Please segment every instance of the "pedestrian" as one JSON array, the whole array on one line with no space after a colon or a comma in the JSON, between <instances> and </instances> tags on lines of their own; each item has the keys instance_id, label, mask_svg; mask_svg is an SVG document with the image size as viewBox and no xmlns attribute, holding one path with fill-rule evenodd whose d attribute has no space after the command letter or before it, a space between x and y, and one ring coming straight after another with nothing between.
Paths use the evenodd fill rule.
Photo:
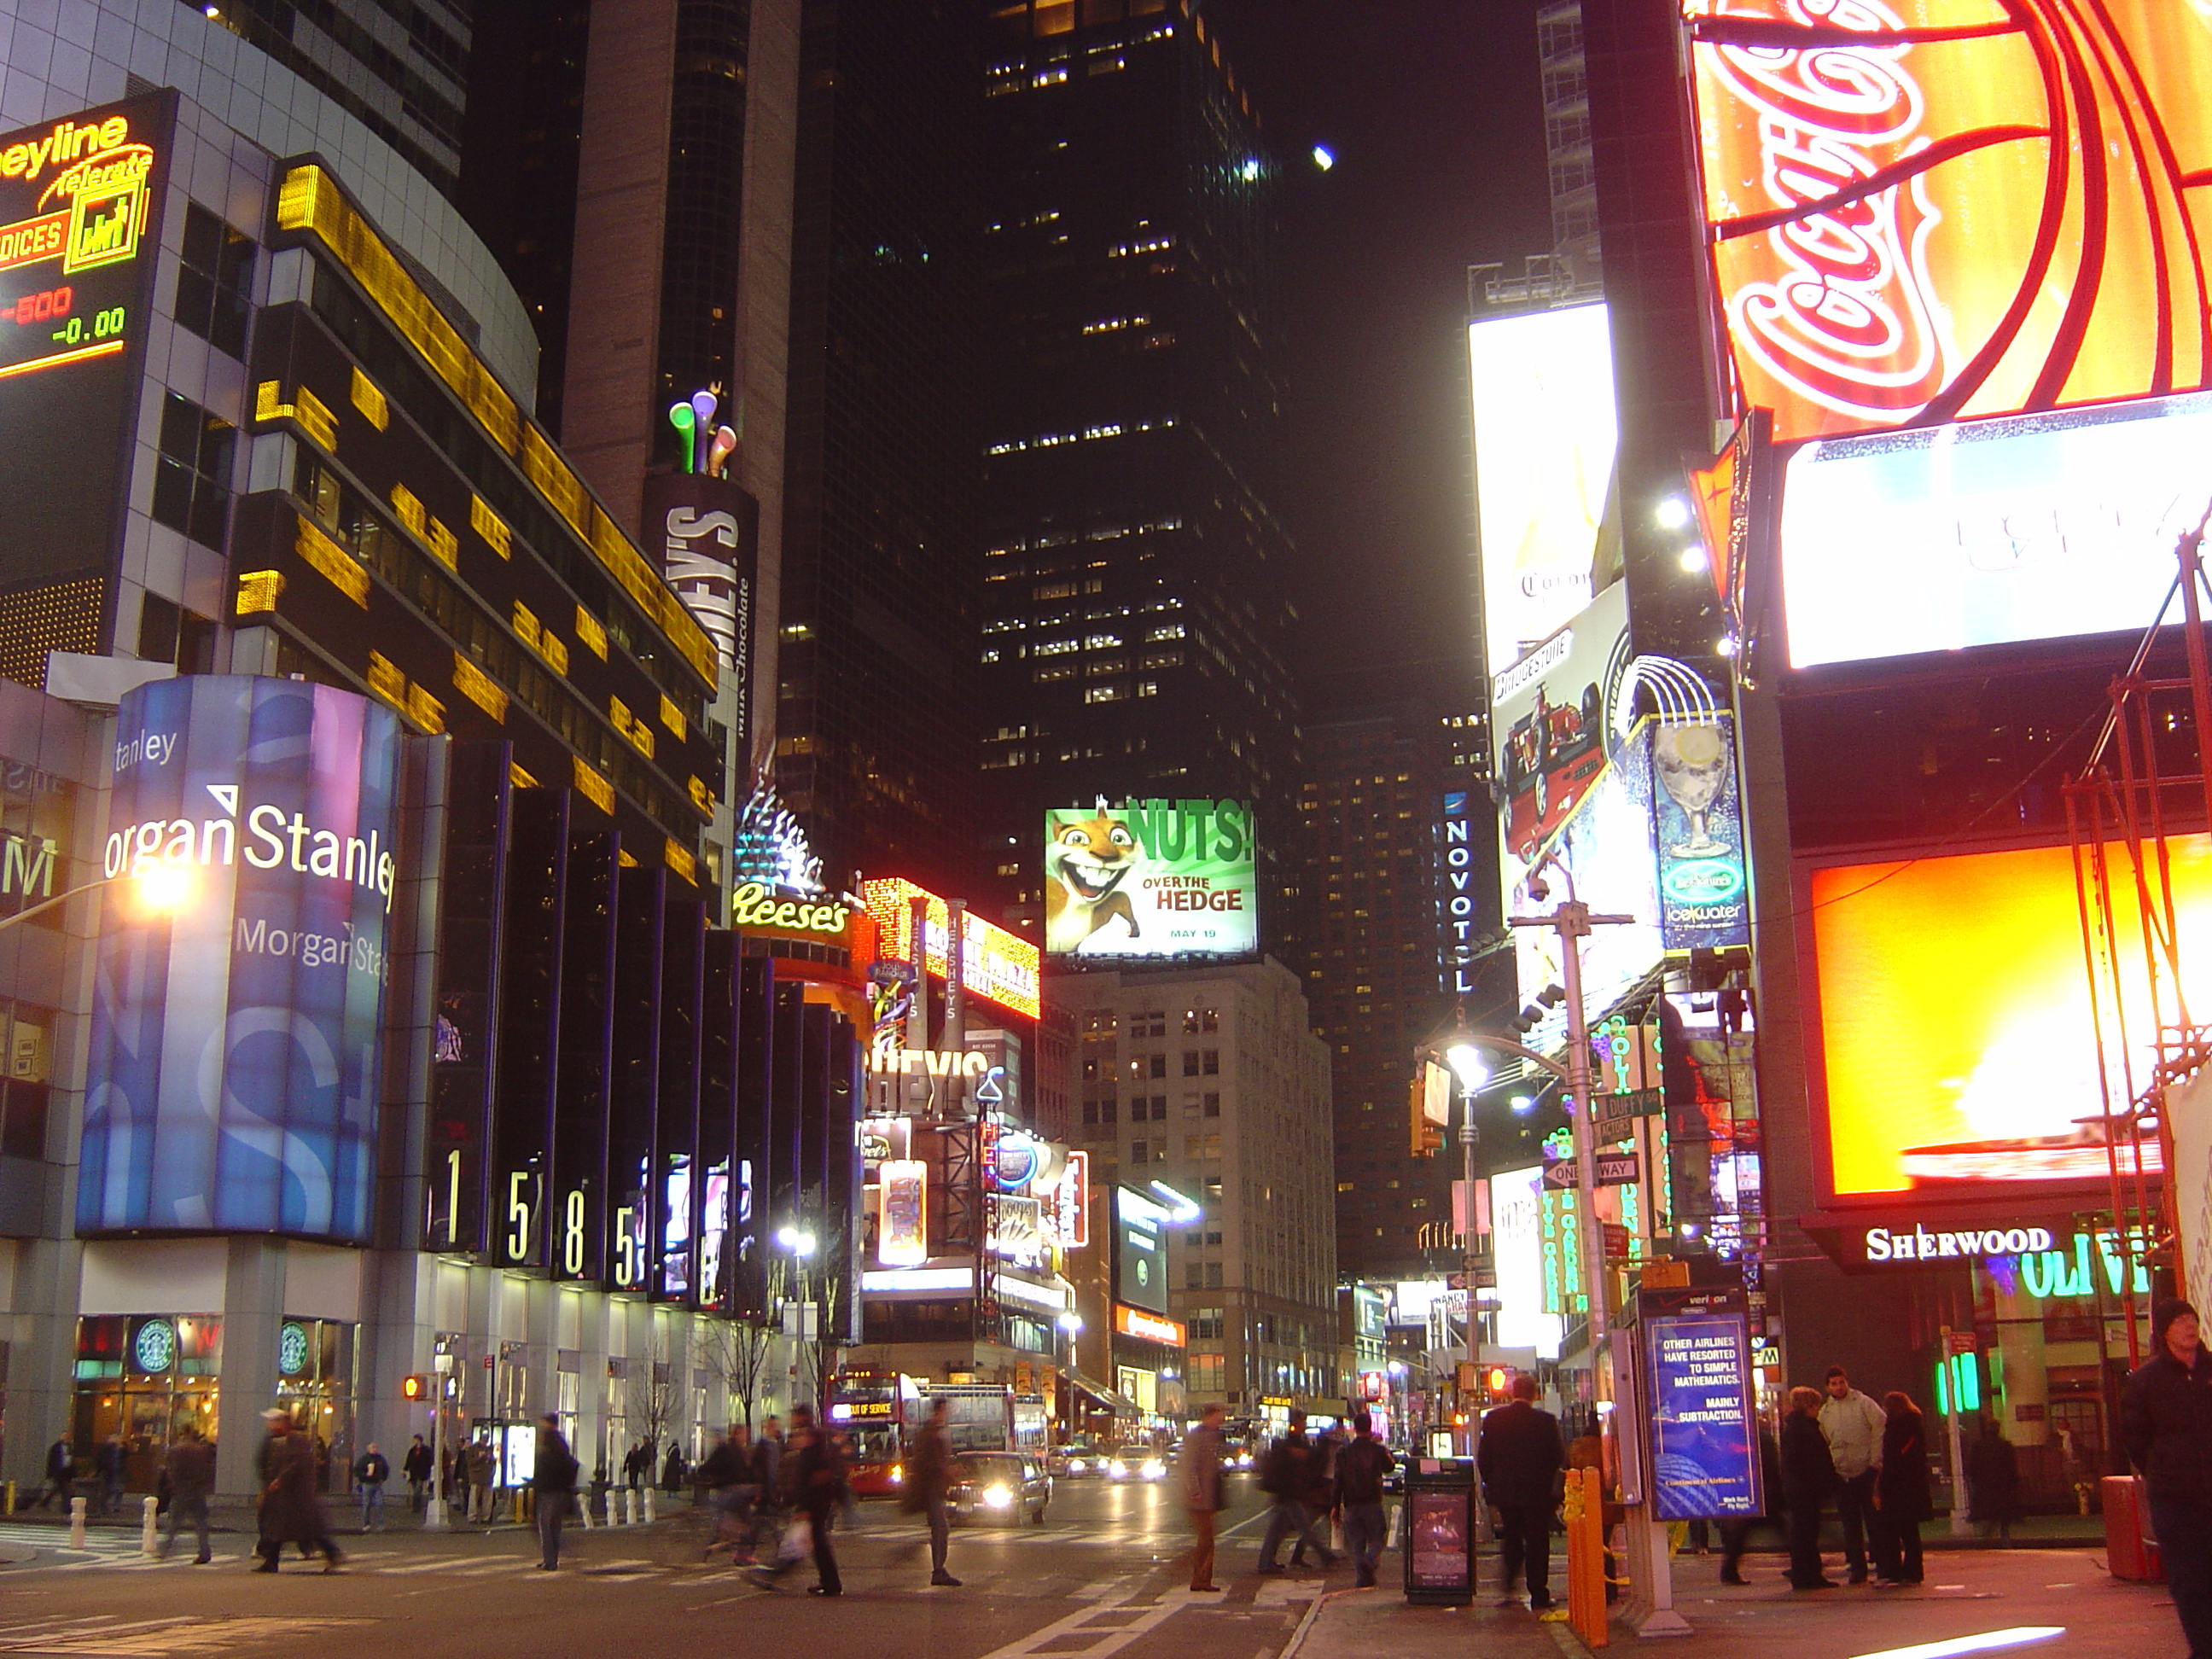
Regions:
<instances>
[{"instance_id":1,"label":"pedestrian","mask_svg":"<svg viewBox=\"0 0 2212 1659\"><path fill-rule=\"evenodd\" d=\"M1540 1390L1534 1375L1523 1371L1513 1376L1510 1402L1487 1413L1482 1422L1475 1457L1486 1501L1498 1522L1505 1599L1513 1601L1516 1577L1524 1578L1531 1608L1541 1614L1553 1606L1548 1586L1549 1547L1553 1516L1560 1499L1565 1450L1558 1419L1534 1405Z\"/></svg>"},{"instance_id":2,"label":"pedestrian","mask_svg":"<svg viewBox=\"0 0 2212 1659\"><path fill-rule=\"evenodd\" d=\"M1352 1419L1354 1437L1336 1455L1334 1469L1336 1496L1340 1508L1347 1551L1352 1557L1355 1572L1355 1589L1375 1586L1379 1560L1386 1540L1387 1528L1383 1505L1383 1481L1395 1465L1393 1455L1373 1436L1371 1414L1361 1410Z\"/></svg>"},{"instance_id":3,"label":"pedestrian","mask_svg":"<svg viewBox=\"0 0 2212 1659\"><path fill-rule=\"evenodd\" d=\"M1791 1410L1784 1420L1779 1435L1778 1454L1788 1519L1790 1551L1790 1582L1794 1589L1806 1590L1837 1588L1837 1581L1825 1577L1820 1549L1820 1518L1825 1500L1838 1486L1839 1478L1828 1441L1821 1428L1822 1395L1819 1390L1800 1385L1790 1391Z\"/></svg>"},{"instance_id":4,"label":"pedestrian","mask_svg":"<svg viewBox=\"0 0 2212 1659\"><path fill-rule=\"evenodd\" d=\"M433 1454L421 1435L416 1434L403 1459L402 1472L409 1485L410 1510L416 1514L422 1514L425 1508L427 1490L433 1467Z\"/></svg>"},{"instance_id":5,"label":"pedestrian","mask_svg":"<svg viewBox=\"0 0 2212 1659\"><path fill-rule=\"evenodd\" d=\"M257 1552L262 1559L255 1572L276 1573L286 1542L297 1543L304 1554L319 1551L324 1557L325 1574L340 1571L343 1558L331 1539L317 1486L316 1449L306 1435L295 1430L287 1412L273 1407L262 1413L270 1429L257 1460L261 1486Z\"/></svg>"},{"instance_id":6,"label":"pedestrian","mask_svg":"<svg viewBox=\"0 0 2212 1659\"><path fill-rule=\"evenodd\" d=\"M749 1431L741 1425L732 1425L696 1469L697 1480L708 1489L710 1507L715 1519L714 1534L705 1547L704 1555L710 1559L718 1549L730 1548L733 1564L740 1559L741 1550L750 1539L750 1517L752 1495Z\"/></svg>"},{"instance_id":7,"label":"pedestrian","mask_svg":"<svg viewBox=\"0 0 2212 1659\"><path fill-rule=\"evenodd\" d=\"M623 1458L623 1480L626 1486L635 1489L640 1485L641 1473L646 1461L646 1455L641 1443L634 1442Z\"/></svg>"},{"instance_id":8,"label":"pedestrian","mask_svg":"<svg viewBox=\"0 0 2212 1659\"><path fill-rule=\"evenodd\" d=\"M1740 1586L1747 1583L1741 1571L1741 1563L1753 1528L1763 1522L1775 1524L1786 1512L1784 1481L1777 1439L1773 1429L1762 1419L1758 1425L1763 1478L1764 1514L1759 1516L1730 1516L1718 1522L1723 1554L1719 1582Z\"/></svg>"},{"instance_id":9,"label":"pedestrian","mask_svg":"<svg viewBox=\"0 0 2212 1659\"><path fill-rule=\"evenodd\" d=\"M557 1570L561 1545L562 1528L573 1499L580 1465L561 1432L557 1416L549 1413L540 1418L537 1434L532 1480L537 1529L541 1548L540 1569L550 1571Z\"/></svg>"},{"instance_id":10,"label":"pedestrian","mask_svg":"<svg viewBox=\"0 0 2212 1659\"><path fill-rule=\"evenodd\" d=\"M1874 1492L1879 1478L1881 1438L1887 1420L1881 1407L1870 1397L1853 1388L1842 1366L1831 1366L1826 1378L1827 1396L1819 1411L1820 1425L1826 1439L1838 1478L1835 1496L1850 1584L1866 1584L1869 1578L1867 1544Z\"/></svg>"},{"instance_id":11,"label":"pedestrian","mask_svg":"<svg viewBox=\"0 0 2212 1659\"><path fill-rule=\"evenodd\" d=\"M1903 1391L1891 1391L1884 1396L1885 1425L1875 1499L1875 1562L1877 1587L1917 1586L1924 1581L1920 1527L1933 1513L1924 1418L1916 1404Z\"/></svg>"},{"instance_id":12,"label":"pedestrian","mask_svg":"<svg viewBox=\"0 0 2212 1659\"><path fill-rule=\"evenodd\" d=\"M2021 1518L2019 1468L2016 1453L2011 1443L2004 1438L1993 1418L1982 1417L1978 1436L1967 1451L1966 1464L1971 1521L2008 1547L2012 1523Z\"/></svg>"},{"instance_id":13,"label":"pedestrian","mask_svg":"<svg viewBox=\"0 0 2212 1659\"><path fill-rule=\"evenodd\" d=\"M1275 1556L1285 1534L1295 1534L1300 1554L1310 1542L1322 1559L1324 1570L1334 1565L1334 1557L1324 1540L1315 1540L1312 1529L1327 1517L1309 1509L1304 1500L1315 1486L1310 1468L1316 1451L1306 1432L1306 1413L1293 1407L1288 1415L1286 1432L1273 1443L1264 1459L1260 1485L1273 1500L1256 1571L1268 1575L1283 1571Z\"/></svg>"},{"instance_id":14,"label":"pedestrian","mask_svg":"<svg viewBox=\"0 0 2212 1659\"><path fill-rule=\"evenodd\" d=\"M672 1493L680 1490L684 1482L685 1469L684 1459L678 1446L672 1442L669 1446L662 1472L662 1486L664 1490Z\"/></svg>"},{"instance_id":15,"label":"pedestrian","mask_svg":"<svg viewBox=\"0 0 2212 1659\"><path fill-rule=\"evenodd\" d=\"M195 1427L186 1426L166 1455L165 1471L170 1491L166 1535L159 1551L164 1559L173 1552L178 1533L188 1521L196 1527L198 1547L194 1565L207 1565L211 1560L208 1502L214 1479L214 1451Z\"/></svg>"},{"instance_id":16,"label":"pedestrian","mask_svg":"<svg viewBox=\"0 0 2212 1659\"><path fill-rule=\"evenodd\" d=\"M1341 1538L1332 1538L1330 1523L1337 1505L1334 1468L1340 1439L1334 1430L1327 1428L1311 1437L1308 1455L1303 1466L1300 1507L1315 1517L1317 1537L1339 1551L1343 1547ZM1292 1548L1288 1565L1294 1571L1304 1568L1306 1537L1302 1534ZM1324 1552L1324 1570L1334 1565L1334 1556Z\"/></svg>"},{"instance_id":17,"label":"pedestrian","mask_svg":"<svg viewBox=\"0 0 2212 1659\"><path fill-rule=\"evenodd\" d=\"M46 1462L46 1485L31 1506L44 1510L52 1499L60 1499L64 1511L68 1509L74 1480L75 1457L70 1440L65 1432L49 1447Z\"/></svg>"},{"instance_id":18,"label":"pedestrian","mask_svg":"<svg viewBox=\"0 0 2212 1659\"><path fill-rule=\"evenodd\" d=\"M1180 1474L1194 1539L1189 1589L1197 1593L1220 1593L1224 1588L1213 1582L1217 1517L1223 1506L1222 1465L1224 1407L1217 1401L1203 1406L1198 1427L1187 1437L1181 1458Z\"/></svg>"},{"instance_id":19,"label":"pedestrian","mask_svg":"<svg viewBox=\"0 0 2212 1659\"><path fill-rule=\"evenodd\" d=\"M2185 1300L2171 1297L2157 1302L2153 1311L2153 1355L2130 1376L2123 1391L2119 1415L2120 1440L2145 1483L2153 1533L2158 1541L2167 1583L2192 1659L2212 1659L2212 1354L2203 1346L2197 1311Z\"/></svg>"},{"instance_id":20,"label":"pedestrian","mask_svg":"<svg viewBox=\"0 0 2212 1659\"><path fill-rule=\"evenodd\" d=\"M917 1431L906 1455L900 1502L906 1513L925 1516L931 1553L933 1586L959 1587L961 1581L949 1573L947 1564L949 1540L949 1490L957 1469L949 1433L950 1400L941 1396L933 1400L926 1419Z\"/></svg>"},{"instance_id":21,"label":"pedestrian","mask_svg":"<svg viewBox=\"0 0 2212 1659\"><path fill-rule=\"evenodd\" d=\"M846 1493L845 1469L832 1443L817 1425L811 1406L796 1403L791 1409L793 1429L779 1463L783 1493L795 1511L804 1516L818 1581L809 1593L823 1596L842 1595L842 1583L831 1538L834 1520ZM772 1586L799 1559L799 1552L787 1542L772 1567L756 1570L756 1581Z\"/></svg>"},{"instance_id":22,"label":"pedestrian","mask_svg":"<svg viewBox=\"0 0 2212 1659\"><path fill-rule=\"evenodd\" d=\"M370 1443L362 1456L356 1460L351 1471L357 1487L363 1533L382 1528L384 1490L390 1474L390 1466L375 1443Z\"/></svg>"},{"instance_id":23,"label":"pedestrian","mask_svg":"<svg viewBox=\"0 0 2212 1659\"><path fill-rule=\"evenodd\" d=\"M98 1483L98 1513L102 1515L114 1514L119 1510L125 1484L125 1450L120 1434L112 1434L96 1448L94 1469Z\"/></svg>"},{"instance_id":24,"label":"pedestrian","mask_svg":"<svg viewBox=\"0 0 2212 1659\"><path fill-rule=\"evenodd\" d=\"M469 1506L465 1512L470 1519L489 1523L493 1518L497 1460L490 1439L481 1435L466 1444L461 1459Z\"/></svg>"}]
</instances>

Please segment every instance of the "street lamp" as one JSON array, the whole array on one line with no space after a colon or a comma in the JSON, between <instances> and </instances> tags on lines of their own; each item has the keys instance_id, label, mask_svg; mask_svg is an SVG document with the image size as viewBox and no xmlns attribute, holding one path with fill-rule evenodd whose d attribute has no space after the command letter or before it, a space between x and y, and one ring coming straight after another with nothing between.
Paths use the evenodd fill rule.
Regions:
<instances>
[{"instance_id":1,"label":"street lamp","mask_svg":"<svg viewBox=\"0 0 2212 1659\"><path fill-rule=\"evenodd\" d=\"M149 914L171 913L181 908L191 896L194 884L189 866L157 860L136 871L126 871L85 883L0 920L0 931L23 922L64 904L71 898L125 882L136 882L138 905Z\"/></svg>"},{"instance_id":2,"label":"street lamp","mask_svg":"<svg viewBox=\"0 0 2212 1659\"><path fill-rule=\"evenodd\" d=\"M794 1255L803 1259L811 1255L816 1246L816 1240L812 1233L787 1225L779 1229L775 1237L779 1244Z\"/></svg>"}]
</instances>

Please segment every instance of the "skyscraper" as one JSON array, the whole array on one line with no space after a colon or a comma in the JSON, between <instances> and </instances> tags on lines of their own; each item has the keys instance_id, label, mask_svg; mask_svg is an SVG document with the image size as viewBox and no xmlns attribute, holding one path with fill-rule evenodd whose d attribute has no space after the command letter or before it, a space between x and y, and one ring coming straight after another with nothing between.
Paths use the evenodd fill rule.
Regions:
<instances>
[{"instance_id":1,"label":"skyscraper","mask_svg":"<svg viewBox=\"0 0 2212 1659\"><path fill-rule=\"evenodd\" d=\"M1269 284L1280 167L1200 5L1149 0L1001 0L993 6L986 99L986 295L990 325L982 638L994 861L1018 918L1042 913L1033 854L1042 808L1132 795L1240 797L1256 802L1263 942L1281 948L1296 889L1291 845L1297 738L1286 663L1293 611L1282 593L1292 548L1272 507L1281 398Z\"/></svg>"}]
</instances>

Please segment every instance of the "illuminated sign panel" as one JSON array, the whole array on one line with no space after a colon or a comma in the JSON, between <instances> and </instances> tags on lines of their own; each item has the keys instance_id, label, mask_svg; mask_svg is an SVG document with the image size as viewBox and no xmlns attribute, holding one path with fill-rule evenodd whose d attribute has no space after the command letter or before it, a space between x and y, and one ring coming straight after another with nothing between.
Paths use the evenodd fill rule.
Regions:
<instances>
[{"instance_id":1,"label":"illuminated sign panel","mask_svg":"<svg viewBox=\"0 0 2212 1659\"><path fill-rule=\"evenodd\" d=\"M1109 961L1154 958L1247 957L1258 951L1256 859L1250 805L1232 800L1155 799L1048 810L1045 822L1046 951L1053 957Z\"/></svg>"},{"instance_id":2,"label":"illuminated sign panel","mask_svg":"<svg viewBox=\"0 0 2212 1659\"><path fill-rule=\"evenodd\" d=\"M2033 1193L2038 1182L2108 1181L2094 1022L2069 849L2058 846L1815 869L1810 884L1832 1190L1839 1196L1989 1197L1994 1190ZM2172 842L2172 880L2185 964L2208 959L2191 941L2212 941L2212 851L2202 836ZM2118 914L2112 960L2140 981L2144 947L2130 906ZM2130 1029L2135 1076L2151 1075L2150 1033ZM2193 981L2184 988L2191 1005L2212 989ZM2148 990L2134 982L2127 994L2148 1006ZM2118 1047L2108 1012L2105 1039Z\"/></svg>"},{"instance_id":3,"label":"illuminated sign panel","mask_svg":"<svg viewBox=\"0 0 2212 1659\"><path fill-rule=\"evenodd\" d=\"M1040 1014L1040 964L1037 946L967 911L963 915L961 981L967 993L1032 1019ZM916 897L927 899L923 959L927 972L942 978L946 974L951 911L946 901L902 878L865 880L860 896L877 927L876 954L879 960L912 961L911 902Z\"/></svg>"},{"instance_id":4,"label":"illuminated sign panel","mask_svg":"<svg viewBox=\"0 0 2212 1659\"><path fill-rule=\"evenodd\" d=\"M1490 1205L1498 1296L1497 1341L1506 1347L1535 1347L1542 1358L1556 1358L1562 1335L1562 1321L1546 1309L1541 1168L1532 1166L1494 1175L1490 1181Z\"/></svg>"},{"instance_id":5,"label":"illuminated sign panel","mask_svg":"<svg viewBox=\"0 0 2212 1659\"><path fill-rule=\"evenodd\" d=\"M0 135L0 429L12 435L0 448L0 592L106 577L120 541L120 485L130 477L129 444L137 405L136 374L149 319L173 116L173 96L156 93ZM80 635L75 648L97 648Z\"/></svg>"},{"instance_id":6,"label":"illuminated sign panel","mask_svg":"<svg viewBox=\"0 0 2212 1659\"><path fill-rule=\"evenodd\" d=\"M1789 459L1778 534L1790 662L1795 668L2107 632L2138 632L2159 611L2174 576L2173 545L2203 509L2188 506L2212 441L2212 395L2200 394L1806 445Z\"/></svg>"},{"instance_id":7,"label":"illuminated sign panel","mask_svg":"<svg viewBox=\"0 0 2212 1659\"><path fill-rule=\"evenodd\" d=\"M112 902L102 909L76 1224L83 1234L134 1231L272 1232L360 1245L369 1240L387 919L394 890L398 721L381 706L336 689L271 678L182 677L144 685L124 697L117 717L106 872L118 875L159 864L181 867L191 880L187 899L173 915L154 916Z\"/></svg>"},{"instance_id":8,"label":"illuminated sign panel","mask_svg":"<svg viewBox=\"0 0 2212 1659\"><path fill-rule=\"evenodd\" d=\"M927 1218L928 1164L919 1160L888 1160L879 1166L880 1214L878 1261L885 1267L917 1267L927 1260Z\"/></svg>"},{"instance_id":9,"label":"illuminated sign panel","mask_svg":"<svg viewBox=\"0 0 2212 1659\"><path fill-rule=\"evenodd\" d=\"M1938 0L1685 0L1705 201L1718 289L1745 403L1775 410L1778 441L2191 390L2212 379L2203 180L2212 168L2212 13L2189 0L2103 0L2096 6L1958 7Z\"/></svg>"},{"instance_id":10,"label":"illuminated sign panel","mask_svg":"<svg viewBox=\"0 0 2212 1659\"><path fill-rule=\"evenodd\" d=\"M1468 331L1486 662L1492 671L1502 670L1587 606L1592 599L1594 546L1604 513L1618 438L1607 308L1599 303L1474 323Z\"/></svg>"},{"instance_id":11,"label":"illuminated sign panel","mask_svg":"<svg viewBox=\"0 0 2212 1659\"><path fill-rule=\"evenodd\" d=\"M1114 1310L1115 1330L1121 1334L1176 1347L1185 1346L1185 1328L1178 1322L1146 1312L1123 1304L1116 1304Z\"/></svg>"},{"instance_id":12,"label":"illuminated sign panel","mask_svg":"<svg viewBox=\"0 0 2212 1659\"><path fill-rule=\"evenodd\" d=\"M1151 1199L1127 1188L1116 1188L1114 1196L1117 1250L1115 1266L1115 1292L1119 1300L1164 1315L1168 1312L1167 1253L1166 1224L1170 1212Z\"/></svg>"}]
</instances>

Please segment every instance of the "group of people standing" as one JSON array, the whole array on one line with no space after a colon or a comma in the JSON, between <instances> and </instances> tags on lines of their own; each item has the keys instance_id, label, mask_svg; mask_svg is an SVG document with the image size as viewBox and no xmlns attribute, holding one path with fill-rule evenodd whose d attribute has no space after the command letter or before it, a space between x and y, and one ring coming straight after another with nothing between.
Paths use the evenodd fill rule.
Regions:
<instances>
[{"instance_id":1,"label":"group of people standing","mask_svg":"<svg viewBox=\"0 0 2212 1659\"><path fill-rule=\"evenodd\" d=\"M1779 1436L1778 1461L1790 1548L1790 1582L1796 1589L1812 1590L1839 1587L1825 1571L1819 1543L1823 1510L1832 1500L1841 1526L1849 1583L1893 1588L1920 1584L1923 1578L1920 1526L1934 1515L1925 1419L1916 1403L1902 1391L1889 1391L1880 1404L1853 1387L1844 1368L1833 1365L1826 1376L1826 1392L1802 1386L1792 1389ZM1723 1563L1723 1582L1740 1584L1741 1534L1735 1534Z\"/></svg>"}]
</instances>

